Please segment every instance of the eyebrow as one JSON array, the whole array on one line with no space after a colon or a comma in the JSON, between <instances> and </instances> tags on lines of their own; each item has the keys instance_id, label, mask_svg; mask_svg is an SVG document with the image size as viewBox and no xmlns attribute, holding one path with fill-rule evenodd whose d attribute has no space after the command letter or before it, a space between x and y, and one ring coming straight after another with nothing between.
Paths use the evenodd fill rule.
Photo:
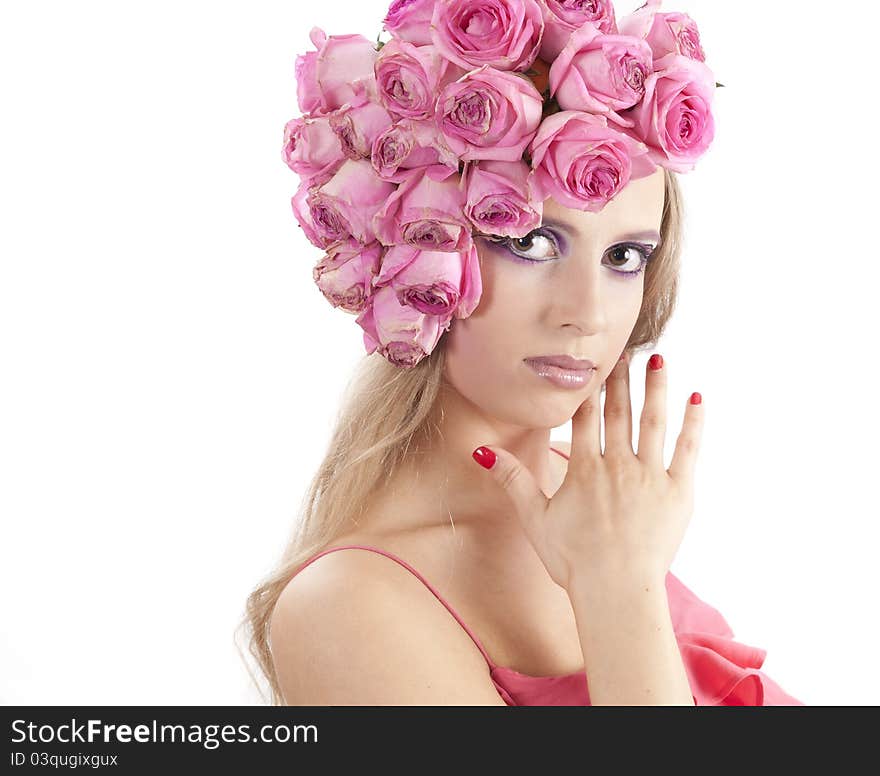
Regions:
<instances>
[{"instance_id":1,"label":"eyebrow","mask_svg":"<svg viewBox=\"0 0 880 776\"><path fill-rule=\"evenodd\" d=\"M619 238L622 240L630 240L653 239L658 242L661 240L661 234L656 230L646 230L623 235ZM560 228L574 235L579 235L579 231L571 225L566 222L552 219L542 219L542 226L548 226Z\"/></svg>"}]
</instances>

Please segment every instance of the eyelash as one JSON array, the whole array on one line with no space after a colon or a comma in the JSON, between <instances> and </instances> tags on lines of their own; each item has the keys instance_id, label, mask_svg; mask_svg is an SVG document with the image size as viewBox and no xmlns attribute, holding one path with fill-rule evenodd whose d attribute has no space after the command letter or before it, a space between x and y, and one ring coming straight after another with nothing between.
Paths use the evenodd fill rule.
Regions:
<instances>
[{"instance_id":1,"label":"eyelash","mask_svg":"<svg viewBox=\"0 0 880 776\"><path fill-rule=\"evenodd\" d=\"M514 241L534 236L542 236L548 238L559 251L558 241L553 233L542 227L530 232L522 238L498 237L490 237L488 242L500 246L518 262L533 265L547 262L553 259L531 259L521 256L515 252L511 246ZM631 276L638 276L644 271L656 248L649 245L645 245L638 243L628 242L614 246L615 249L623 247L627 248L632 247L640 251L642 255L642 259L639 269L630 271L624 270L615 270L616 274Z\"/></svg>"}]
</instances>

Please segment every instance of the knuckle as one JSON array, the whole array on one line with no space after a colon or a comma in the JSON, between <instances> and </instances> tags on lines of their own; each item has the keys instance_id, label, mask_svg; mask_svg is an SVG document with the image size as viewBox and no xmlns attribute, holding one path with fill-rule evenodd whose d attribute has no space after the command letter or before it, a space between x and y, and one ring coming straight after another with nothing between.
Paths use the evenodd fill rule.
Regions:
<instances>
[{"instance_id":1,"label":"knuckle","mask_svg":"<svg viewBox=\"0 0 880 776\"><path fill-rule=\"evenodd\" d=\"M696 451L698 444L697 439L689 435L681 435L678 441L678 445L682 451L689 453Z\"/></svg>"},{"instance_id":2,"label":"knuckle","mask_svg":"<svg viewBox=\"0 0 880 776\"><path fill-rule=\"evenodd\" d=\"M586 415L591 415L599 411L601 407L598 397L596 399L590 398L588 399L581 405L580 410Z\"/></svg>"},{"instance_id":3,"label":"knuckle","mask_svg":"<svg viewBox=\"0 0 880 776\"><path fill-rule=\"evenodd\" d=\"M611 450L604 455L606 468L612 476L618 479L622 478L628 474L630 467L630 459L632 456L622 452Z\"/></svg>"},{"instance_id":4,"label":"knuckle","mask_svg":"<svg viewBox=\"0 0 880 776\"><path fill-rule=\"evenodd\" d=\"M606 418L622 418L628 416L628 411L626 407L616 403L606 403L605 412Z\"/></svg>"},{"instance_id":5,"label":"knuckle","mask_svg":"<svg viewBox=\"0 0 880 776\"><path fill-rule=\"evenodd\" d=\"M594 481L597 470L602 462L602 455L598 452L585 452L580 457L578 461L570 461L566 476L571 475L574 480L580 484L588 484Z\"/></svg>"},{"instance_id":6,"label":"knuckle","mask_svg":"<svg viewBox=\"0 0 880 776\"><path fill-rule=\"evenodd\" d=\"M641 419L641 423L642 427L657 428L661 429L665 427L665 420L664 416L654 411L643 412Z\"/></svg>"},{"instance_id":7,"label":"knuckle","mask_svg":"<svg viewBox=\"0 0 880 776\"><path fill-rule=\"evenodd\" d=\"M518 480L521 474L519 465L511 465L504 469L500 474L500 484L506 489L511 488Z\"/></svg>"},{"instance_id":8,"label":"knuckle","mask_svg":"<svg viewBox=\"0 0 880 776\"><path fill-rule=\"evenodd\" d=\"M601 406L599 400L598 396L594 399L593 397L589 397L578 407L577 414L587 417L592 415L599 410Z\"/></svg>"}]
</instances>

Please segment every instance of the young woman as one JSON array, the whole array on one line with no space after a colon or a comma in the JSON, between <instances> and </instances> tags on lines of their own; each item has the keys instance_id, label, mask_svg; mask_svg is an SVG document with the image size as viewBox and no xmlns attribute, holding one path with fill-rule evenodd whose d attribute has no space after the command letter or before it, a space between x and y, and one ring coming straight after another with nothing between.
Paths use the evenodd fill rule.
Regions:
<instances>
[{"instance_id":1,"label":"young woman","mask_svg":"<svg viewBox=\"0 0 880 776\"><path fill-rule=\"evenodd\" d=\"M591 704L802 705L761 671L765 650L736 642L725 618L668 571L692 514L694 475L704 411L698 392L683 398L684 418L670 466L664 465L667 363L655 352L645 365L645 398L635 447L629 386L631 355L655 347L675 306L683 207L676 177L711 140L709 119L692 139L692 158L644 129L674 66L705 79L690 83L687 123L708 77L695 28L683 14L661 14L655 1L619 20L608 3L594 4L592 19L562 18L559 3L506 0L393 3L385 20L394 48L367 59L376 81L375 101L389 112L364 146L365 123L342 121L365 93L356 88L333 97L320 70L335 40L313 35L320 58L297 63L302 81L318 85L315 96L301 89L299 101L336 133L348 161L370 159L378 184L391 179L398 189L384 191L386 203L358 203L357 217L339 218L338 194L349 166L292 150L306 135L287 127L287 162L307 176L308 208L293 208L311 241L328 251L314 278L334 305L347 306L321 282L322 274L342 267L340 244L357 237L360 264L374 245L363 298L346 290L370 353L351 383L325 458L312 483L302 518L278 568L247 600L251 647L270 685L273 702L300 705L572 705ZM511 121L491 144L460 131L464 83L485 78L479 94L519 86L509 73L527 74L531 90L510 115L527 116L533 92L542 97L539 120L524 128ZM398 130L418 104L418 78L391 83L383 67L420 62L432 95L428 117L439 130L428 163L385 169L380 133ZM636 93L627 103L597 83L600 61L643 71L625 87ZM473 20L486 10L509 10L506 22L518 34L495 40ZM409 219L420 189L433 185L431 218ZM425 274L443 274L455 256L458 284L436 283L426 295ZM457 190L465 220L437 215ZM463 160L456 174L443 179L439 170L451 149ZM572 420L572 443L550 440L550 431ZM500 178L493 206L480 209L488 183ZM436 251L420 238L450 238ZM387 317L388 305L416 331ZM499 167L498 147L514 148ZM479 132L493 134L487 111ZM429 44L444 56L429 60ZM399 104L408 83L412 100Z\"/></svg>"}]
</instances>

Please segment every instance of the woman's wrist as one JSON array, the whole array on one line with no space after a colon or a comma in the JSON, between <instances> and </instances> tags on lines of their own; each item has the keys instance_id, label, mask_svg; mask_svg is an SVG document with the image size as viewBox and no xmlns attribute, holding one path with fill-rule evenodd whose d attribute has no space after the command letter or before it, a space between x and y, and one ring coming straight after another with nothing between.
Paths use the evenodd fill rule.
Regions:
<instances>
[{"instance_id":1,"label":"woman's wrist","mask_svg":"<svg viewBox=\"0 0 880 776\"><path fill-rule=\"evenodd\" d=\"M591 705L695 705L673 627L665 584L654 575L605 578L581 576L569 590L583 655Z\"/></svg>"},{"instance_id":2,"label":"woman's wrist","mask_svg":"<svg viewBox=\"0 0 880 776\"><path fill-rule=\"evenodd\" d=\"M639 597L659 593L666 597L665 574L655 570L649 570L644 567L637 568L628 564L613 564L609 563L599 567L594 566L587 570L579 570L571 573L567 587L570 598L582 601L595 601L599 602L609 599Z\"/></svg>"}]
</instances>

